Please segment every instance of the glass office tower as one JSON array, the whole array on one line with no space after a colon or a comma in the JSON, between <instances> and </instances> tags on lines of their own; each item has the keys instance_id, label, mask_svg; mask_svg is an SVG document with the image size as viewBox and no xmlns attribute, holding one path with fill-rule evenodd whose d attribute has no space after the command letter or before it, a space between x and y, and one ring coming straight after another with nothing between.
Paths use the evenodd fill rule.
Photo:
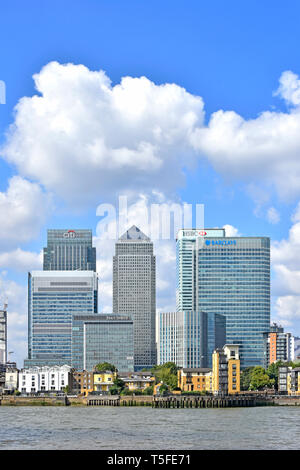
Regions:
<instances>
[{"instance_id":1,"label":"glass office tower","mask_svg":"<svg viewBox=\"0 0 300 470\"><path fill-rule=\"evenodd\" d=\"M108 362L112 364L120 371L126 371L130 372L134 370L134 354L133 331L133 321L131 317L127 315L103 314L90 315L73 313L72 332L72 367L78 370L85 370L92 371L96 364L104 362Z\"/></svg>"},{"instance_id":2,"label":"glass office tower","mask_svg":"<svg viewBox=\"0 0 300 470\"><path fill-rule=\"evenodd\" d=\"M217 348L222 348L226 342L226 318L222 315L212 313L189 311L183 312L160 312L158 316L158 332L157 336L158 340L158 364L163 364L167 362L174 362L178 367L189 368L203 368L212 367L212 353Z\"/></svg>"},{"instance_id":3,"label":"glass office tower","mask_svg":"<svg viewBox=\"0 0 300 470\"><path fill-rule=\"evenodd\" d=\"M176 295L178 311L195 310L226 315L226 342L240 345L241 368L258 365L264 366L264 342L263 333L270 329L270 239L266 237L226 237L224 229L207 229L203 230L180 230L177 239L177 286Z\"/></svg>"},{"instance_id":4,"label":"glass office tower","mask_svg":"<svg viewBox=\"0 0 300 470\"><path fill-rule=\"evenodd\" d=\"M156 310L156 261L153 252L153 244L149 238L134 225L129 230L122 235L115 246L115 255L113 258L113 313L132 315L134 322L134 356L135 370L140 370L143 368L150 368L156 364L155 320Z\"/></svg>"},{"instance_id":5,"label":"glass office tower","mask_svg":"<svg viewBox=\"0 0 300 470\"><path fill-rule=\"evenodd\" d=\"M52 229L47 231L47 247L44 248L43 271L70 270L87 270L96 271L96 249L92 245L92 231L83 229L72 230L64 229Z\"/></svg>"},{"instance_id":6,"label":"glass office tower","mask_svg":"<svg viewBox=\"0 0 300 470\"><path fill-rule=\"evenodd\" d=\"M92 271L32 271L28 277L28 359L24 361L24 366L62 365L64 364L71 365L71 357L72 317L73 313L88 313L92 314L97 312L97 306L96 302L98 286L97 274Z\"/></svg>"},{"instance_id":7,"label":"glass office tower","mask_svg":"<svg viewBox=\"0 0 300 470\"><path fill-rule=\"evenodd\" d=\"M7 314L6 305L3 310L0 310L0 365L5 365L7 362Z\"/></svg>"}]
</instances>

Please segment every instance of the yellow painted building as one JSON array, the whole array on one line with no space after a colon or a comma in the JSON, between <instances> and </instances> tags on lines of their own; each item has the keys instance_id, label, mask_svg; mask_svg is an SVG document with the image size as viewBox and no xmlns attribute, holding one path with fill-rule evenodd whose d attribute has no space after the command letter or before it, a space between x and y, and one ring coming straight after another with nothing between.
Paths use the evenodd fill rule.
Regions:
<instances>
[{"instance_id":1,"label":"yellow painted building","mask_svg":"<svg viewBox=\"0 0 300 470\"><path fill-rule=\"evenodd\" d=\"M215 394L222 393L226 395L231 394L235 394L240 392L240 371L239 346L229 344L220 349L215 350L212 357L212 369L205 368L179 369L178 372L178 386L182 392L188 392L192 391L199 392L211 392Z\"/></svg>"},{"instance_id":2,"label":"yellow painted building","mask_svg":"<svg viewBox=\"0 0 300 470\"><path fill-rule=\"evenodd\" d=\"M200 392L205 391L212 391L212 370L208 368L184 368L178 370L178 387L183 391L196 391Z\"/></svg>"},{"instance_id":3,"label":"yellow painted building","mask_svg":"<svg viewBox=\"0 0 300 470\"><path fill-rule=\"evenodd\" d=\"M114 385L114 380L117 376L117 372L106 371L104 372L94 372L93 379L94 377L94 382L93 391L102 392L108 392L110 388Z\"/></svg>"},{"instance_id":4,"label":"yellow painted building","mask_svg":"<svg viewBox=\"0 0 300 470\"><path fill-rule=\"evenodd\" d=\"M146 389L146 388L154 385L155 383L155 377L150 374L152 373L140 372L130 372L128 373L121 373L119 374L119 378L124 382L126 387L131 391L141 390L141 391Z\"/></svg>"},{"instance_id":5,"label":"yellow painted building","mask_svg":"<svg viewBox=\"0 0 300 470\"><path fill-rule=\"evenodd\" d=\"M84 371L78 372L80 371L74 371L73 374L73 383L72 388L75 393L79 395L87 396L88 394L94 390L94 381L93 372Z\"/></svg>"},{"instance_id":6,"label":"yellow painted building","mask_svg":"<svg viewBox=\"0 0 300 470\"><path fill-rule=\"evenodd\" d=\"M300 368L298 367L293 369L289 367L289 370L287 374L287 391L289 395L294 396L300 396Z\"/></svg>"},{"instance_id":7,"label":"yellow painted building","mask_svg":"<svg viewBox=\"0 0 300 470\"><path fill-rule=\"evenodd\" d=\"M239 346L234 344L226 344L222 349L218 349L214 351L212 359L213 365L213 369L212 373L213 377L213 384L212 391L216 394L220 393L229 394L235 394L240 392L240 369L239 350Z\"/></svg>"}]
</instances>

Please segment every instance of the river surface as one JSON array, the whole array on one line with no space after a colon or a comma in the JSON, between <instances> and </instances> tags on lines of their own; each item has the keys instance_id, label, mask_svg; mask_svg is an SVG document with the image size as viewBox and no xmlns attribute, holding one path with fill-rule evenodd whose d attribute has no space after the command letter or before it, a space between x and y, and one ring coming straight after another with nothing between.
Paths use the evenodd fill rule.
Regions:
<instances>
[{"instance_id":1,"label":"river surface","mask_svg":"<svg viewBox=\"0 0 300 470\"><path fill-rule=\"evenodd\" d=\"M154 409L146 407L135 407L131 408L115 407L4 407L0 408L0 451L6 449L75 449L138 450L222 449L252 449L300 449L300 407L271 407L216 409Z\"/></svg>"}]
</instances>

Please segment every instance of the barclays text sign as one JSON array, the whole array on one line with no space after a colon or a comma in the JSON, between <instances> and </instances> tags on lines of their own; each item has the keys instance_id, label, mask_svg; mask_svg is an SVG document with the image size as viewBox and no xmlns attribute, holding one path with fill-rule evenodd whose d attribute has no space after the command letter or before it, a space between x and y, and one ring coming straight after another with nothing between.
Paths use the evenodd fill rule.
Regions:
<instances>
[{"instance_id":1,"label":"barclays text sign","mask_svg":"<svg viewBox=\"0 0 300 470\"><path fill-rule=\"evenodd\" d=\"M235 246L236 244L236 240L226 240L222 239L224 240L206 240L205 243L208 246Z\"/></svg>"}]
</instances>

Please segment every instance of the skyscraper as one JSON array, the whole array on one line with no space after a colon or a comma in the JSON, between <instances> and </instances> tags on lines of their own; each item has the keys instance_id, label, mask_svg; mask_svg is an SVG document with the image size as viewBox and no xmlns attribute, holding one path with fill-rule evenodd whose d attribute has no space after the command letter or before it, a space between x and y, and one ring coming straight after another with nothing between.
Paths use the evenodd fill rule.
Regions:
<instances>
[{"instance_id":1,"label":"skyscraper","mask_svg":"<svg viewBox=\"0 0 300 470\"><path fill-rule=\"evenodd\" d=\"M153 252L153 244L149 238L135 226L133 226L122 235L116 244L115 249L115 255L113 258L113 313L133 315L134 327L134 364L135 370L151 367L156 364L155 326L156 304L156 261Z\"/></svg>"},{"instance_id":2,"label":"skyscraper","mask_svg":"<svg viewBox=\"0 0 300 470\"><path fill-rule=\"evenodd\" d=\"M92 246L92 231L80 229L75 230L61 229L52 229L47 231L47 247L44 248L43 271L70 270L87 270L96 271L96 248Z\"/></svg>"},{"instance_id":3,"label":"skyscraper","mask_svg":"<svg viewBox=\"0 0 300 470\"><path fill-rule=\"evenodd\" d=\"M6 306L4 306L4 310L0 310L0 365L5 365L7 362L7 315Z\"/></svg>"},{"instance_id":4,"label":"skyscraper","mask_svg":"<svg viewBox=\"0 0 300 470\"><path fill-rule=\"evenodd\" d=\"M158 364L162 364L168 362L174 362L178 367L191 368L203 368L212 367L212 353L217 348L222 348L226 342L226 320L225 316L217 314L198 311L186 311L184 312L160 312L158 316L157 328L158 350Z\"/></svg>"},{"instance_id":5,"label":"skyscraper","mask_svg":"<svg viewBox=\"0 0 300 470\"><path fill-rule=\"evenodd\" d=\"M97 274L92 271L34 271L28 274L28 360L24 360L24 366L62 365L66 364L71 365L72 348L71 344L72 334L72 313L88 313L92 314L97 312L97 306L96 302L98 286Z\"/></svg>"},{"instance_id":6,"label":"skyscraper","mask_svg":"<svg viewBox=\"0 0 300 470\"><path fill-rule=\"evenodd\" d=\"M44 249L43 271L34 271L28 275L28 358L24 362L24 366L45 366L67 364L71 365L72 314L76 313L95 314L98 310L98 281L96 271L96 249L92 245L92 230L81 230L55 229L47 231L47 245Z\"/></svg>"},{"instance_id":7,"label":"skyscraper","mask_svg":"<svg viewBox=\"0 0 300 470\"><path fill-rule=\"evenodd\" d=\"M270 324L270 239L266 237L226 237L224 229L184 230L179 231L177 238L177 288L176 293L177 311L201 311L226 315L226 342L240 345L241 368L258 365L264 365L264 342L263 333L269 330Z\"/></svg>"}]
</instances>

